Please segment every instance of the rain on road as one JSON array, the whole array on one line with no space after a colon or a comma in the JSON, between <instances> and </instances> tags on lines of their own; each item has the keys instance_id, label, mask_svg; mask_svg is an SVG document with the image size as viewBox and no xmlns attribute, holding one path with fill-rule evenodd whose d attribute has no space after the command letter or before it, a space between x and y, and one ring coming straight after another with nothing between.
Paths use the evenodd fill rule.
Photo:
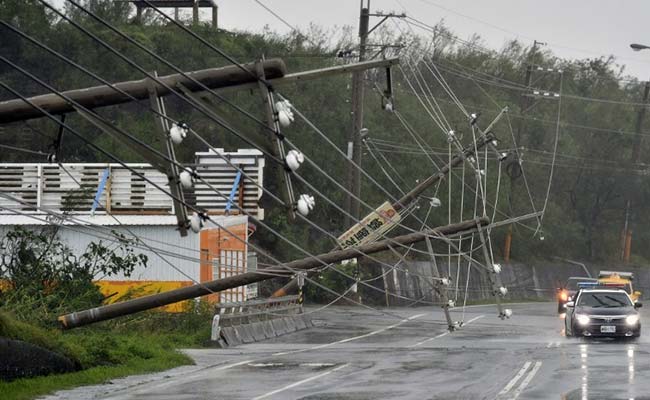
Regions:
<instances>
[{"instance_id":1,"label":"rain on road","mask_svg":"<svg viewBox=\"0 0 650 400\"><path fill-rule=\"evenodd\" d=\"M307 400L440 399L643 399L650 393L650 342L644 332L638 340L590 340L566 338L562 335L563 323L553 303L530 303L510 306L515 313L510 320L502 321L497 318L494 306L477 306L466 308L463 329L447 334L440 309L428 307L384 310L391 316L351 307L331 307L313 316L316 327L272 340L226 349L199 349L186 351L197 361L195 365L151 375L114 380L111 384L75 389L58 393L48 399L300 399ZM454 312L454 319L461 319L462 312Z\"/></svg>"}]
</instances>

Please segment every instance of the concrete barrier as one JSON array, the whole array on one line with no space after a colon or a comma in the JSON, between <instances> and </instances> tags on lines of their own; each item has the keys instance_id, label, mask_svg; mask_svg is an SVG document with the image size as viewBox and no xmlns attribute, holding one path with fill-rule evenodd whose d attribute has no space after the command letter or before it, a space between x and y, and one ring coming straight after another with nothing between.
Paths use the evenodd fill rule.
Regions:
<instances>
[{"instance_id":1,"label":"concrete barrier","mask_svg":"<svg viewBox=\"0 0 650 400\"><path fill-rule=\"evenodd\" d=\"M261 341L267 339L267 337L265 333L263 328L264 322L255 322L250 325L251 332L253 337L256 341Z\"/></svg>"},{"instance_id":2,"label":"concrete barrier","mask_svg":"<svg viewBox=\"0 0 650 400\"><path fill-rule=\"evenodd\" d=\"M250 343L272 338L312 327L311 320L301 313L302 308L300 305L298 296L286 296L284 297L243 302L221 303L216 306L216 312L212 326L212 344L219 347L235 346L244 343Z\"/></svg>"},{"instance_id":3,"label":"concrete barrier","mask_svg":"<svg viewBox=\"0 0 650 400\"><path fill-rule=\"evenodd\" d=\"M275 319L271 321L272 326L277 335L283 335L287 333L288 333L288 331L286 325L283 320L284 319Z\"/></svg>"}]
</instances>

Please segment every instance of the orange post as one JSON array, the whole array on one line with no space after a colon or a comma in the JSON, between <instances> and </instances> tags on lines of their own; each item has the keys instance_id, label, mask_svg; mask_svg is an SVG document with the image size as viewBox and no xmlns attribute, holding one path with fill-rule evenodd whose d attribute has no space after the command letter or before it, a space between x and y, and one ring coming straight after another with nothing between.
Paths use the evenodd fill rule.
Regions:
<instances>
[{"instance_id":1,"label":"orange post","mask_svg":"<svg viewBox=\"0 0 650 400\"><path fill-rule=\"evenodd\" d=\"M512 226L510 225L506 234L504 246L504 262L509 264L510 260L510 256L512 240Z\"/></svg>"},{"instance_id":2,"label":"orange post","mask_svg":"<svg viewBox=\"0 0 650 400\"><path fill-rule=\"evenodd\" d=\"M625 240L624 255L623 260L626 264L630 262L631 250L632 232L633 231L628 229L626 232Z\"/></svg>"}]
</instances>

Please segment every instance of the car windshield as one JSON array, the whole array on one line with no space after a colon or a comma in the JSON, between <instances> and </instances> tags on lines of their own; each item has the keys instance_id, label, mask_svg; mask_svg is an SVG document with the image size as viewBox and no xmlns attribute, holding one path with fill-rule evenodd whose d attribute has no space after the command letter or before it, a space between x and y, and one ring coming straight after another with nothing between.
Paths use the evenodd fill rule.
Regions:
<instances>
[{"instance_id":1,"label":"car windshield","mask_svg":"<svg viewBox=\"0 0 650 400\"><path fill-rule=\"evenodd\" d=\"M631 306L631 302L627 294L620 292L621 293L611 292L597 292L595 293L582 293L578 302L578 306L584 306L598 308L609 308Z\"/></svg>"}]
</instances>

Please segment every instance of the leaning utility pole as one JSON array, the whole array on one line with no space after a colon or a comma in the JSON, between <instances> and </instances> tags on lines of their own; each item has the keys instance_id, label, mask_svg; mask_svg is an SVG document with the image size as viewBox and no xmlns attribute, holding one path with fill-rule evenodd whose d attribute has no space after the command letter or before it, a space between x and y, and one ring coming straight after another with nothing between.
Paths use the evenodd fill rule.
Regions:
<instances>
[{"instance_id":1,"label":"leaning utility pole","mask_svg":"<svg viewBox=\"0 0 650 400\"><path fill-rule=\"evenodd\" d=\"M442 167L436 174L432 175L420 183L391 206L393 209L398 212L407 208L427 189L441 180L455 167L459 165L466 159L474 155L476 151L496 140L489 127L485 132L477 141L475 146L473 142L452 158L451 162ZM279 297L284 296L290 293L294 293L298 288L296 279L293 279L285 285L285 286L273 293L273 297ZM493 126L506 111L504 109L497 117L490 126Z\"/></svg>"},{"instance_id":2,"label":"leaning utility pole","mask_svg":"<svg viewBox=\"0 0 650 400\"><path fill-rule=\"evenodd\" d=\"M624 227L621 236L621 258L626 263L630 262L632 235L632 229L630 228L629 219L630 214L632 193L634 189L634 184L627 188L626 201L625 218ZM643 106L639 108L636 121L635 130L636 135L632 150L630 162L630 168L633 168L639 162L643 141L642 128L647 106ZM647 105L650 92L650 82L645 82L643 98L643 103Z\"/></svg>"},{"instance_id":3,"label":"leaning utility pole","mask_svg":"<svg viewBox=\"0 0 650 400\"><path fill-rule=\"evenodd\" d=\"M309 270L326 264L338 262L355 257L360 252L371 254L384 251L396 245L408 245L422 241L431 236L443 236L461 232L467 234L475 231L489 222L486 218L478 218L421 232L413 233L363 245L357 248L334 251L286 263L282 265L271 267L255 272L249 272L227 278L216 280L122 302L98 307L91 309L61 316L58 319L63 329L69 329L174 303L210 294L224 290L270 279L278 275L289 275L296 271Z\"/></svg>"},{"instance_id":4,"label":"leaning utility pole","mask_svg":"<svg viewBox=\"0 0 650 400\"><path fill-rule=\"evenodd\" d=\"M225 124L227 119L215 110L216 106L200 93L206 90L245 90L250 88L261 90L265 101L268 128L278 133L276 110L270 110L273 101L267 86L261 84L260 78L274 87L361 71L374 68L385 68L389 70L391 66L400 63L398 58L357 63L287 74L284 62L280 59L271 59L251 64L247 64L180 73L166 76L109 84L81 89L32 97L25 100L19 99L0 102L0 124L43 117L47 115L64 115L71 112L77 112L101 130L119 140L124 140L124 135L112 126L93 115L88 110L140 100L155 98L159 99L174 93L187 99L189 103L213 120L222 122L227 128L237 124L237 119ZM293 191L286 169L279 172L284 189L282 195L288 205L289 216L293 217ZM169 165L157 156L147 158L152 165L177 182L175 173L169 173ZM279 159L284 159L284 150L280 142L279 150L275 152L279 135L270 147ZM175 206L180 227L185 221L179 207ZM143 152L145 156L155 154L148 152ZM173 195L178 199L182 199L181 195ZM162 115L159 109L156 115ZM181 234L185 228L181 226Z\"/></svg>"},{"instance_id":5,"label":"leaning utility pole","mask_svg":"<svg viewBox=\"0 0 650 400\"><path fill-rule=\"evenodd\" d=\"M158 78L164 85L154 82L154 87L159 97L173 94L169 88L177 88L180 84L193 92L205 90L201 84L210 89L216 89L237 86L249 83L257 82L257 63L243 64L243 68L236 66L221 67L164 76ZM85 107L91 109L125 103L133 101L129 96L139 100L149 99L149 78L139 80L115 83L111 86L106 85L72 90L61 93L67 97ZM20 99L0 102L0 124L38 118L45 116L41 111ZM29 98L30 102L53 115L65 114L76 111L74 106L59 95L53 93ZM287 72L285 64L281 59L270 59L263 62L264 73L267 79L283 78ZM120 92L128 93L128 96Z\"/></svg>"}]
</instances>

